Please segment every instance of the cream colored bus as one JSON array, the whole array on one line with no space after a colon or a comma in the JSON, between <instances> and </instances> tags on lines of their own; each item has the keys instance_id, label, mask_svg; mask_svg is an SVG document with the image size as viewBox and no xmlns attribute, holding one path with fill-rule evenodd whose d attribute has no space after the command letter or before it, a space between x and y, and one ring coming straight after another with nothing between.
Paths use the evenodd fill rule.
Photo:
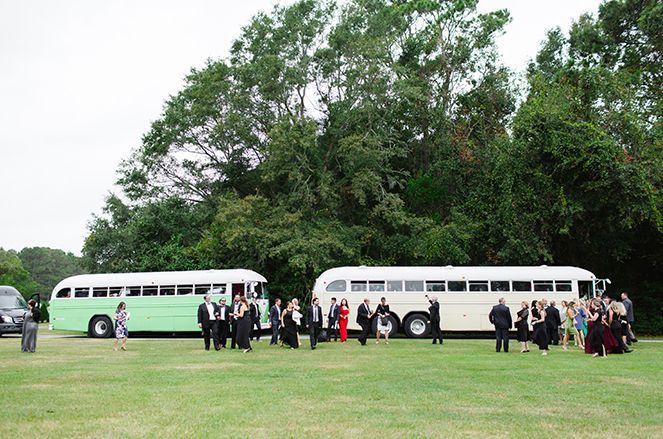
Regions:
<instances>
[{"instance_id":1,"label":"cream colored bus","mask_svg":"<svg viewBox=\"0 0 663 439\"><path fill-rule=\"evenodd\" d=\"M545 266L463 267L446 266L434 267L339 267L324 271L316 281L312 292L320 298L324 311L329 310L330 298L347 299L350 307L350 317L348 329L360 329L355 321L357 308L364 298L370 298L373 310L382 296L386 298L391 310L391 335L402 329L408 337L421 338L427 337L430 332L427 295L437 296L440 303L442 331L484 331L493 329L488 318L489 313L500 297L504 297L515 319L515 314L520 308L521 301L530 301L546 297L549 301L556 300L558 308L562 300L592 297L604 291L607 279L597 279L593 273L577 267ZM373 331L376 324L373 320Z\"/></svg>"}]
</instances>

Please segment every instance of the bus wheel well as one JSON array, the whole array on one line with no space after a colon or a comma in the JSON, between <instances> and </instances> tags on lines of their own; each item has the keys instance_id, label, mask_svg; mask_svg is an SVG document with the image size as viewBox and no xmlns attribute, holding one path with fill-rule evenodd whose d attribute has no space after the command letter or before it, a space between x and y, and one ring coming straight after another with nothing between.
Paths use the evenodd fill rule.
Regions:
<instances>
[{"instance_id":1,"label":"bus wheel well","mask_svg":"<svg viewBox=\"0 0 663 439\"><path fill-rule=\"evenodd\" d=\"M88 331L87 333L88 337L99 338L111 338L113 331L113 326L111 318L107 315L103 314L94 314L90 319L88 326Z\"/></svg>"}]
</instances>

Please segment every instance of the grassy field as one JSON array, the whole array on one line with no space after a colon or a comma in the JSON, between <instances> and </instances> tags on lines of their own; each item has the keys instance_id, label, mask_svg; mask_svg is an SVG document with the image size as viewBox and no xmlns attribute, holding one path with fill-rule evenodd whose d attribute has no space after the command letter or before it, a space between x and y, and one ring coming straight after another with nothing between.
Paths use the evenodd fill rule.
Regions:
<instances>
[{"instance_id":1,"label":"grassy field","mask_svg":"<svg viewBox=\"0 0 663 439\"><path fill-rule=\"evenodd\" d=\"M577 351L563 352L557 346L547 358L535 352L520 354L514 342L510 354L496 354L491 340L446 340L443 350L424 340L395 339L389 346L371 344L362 348L354 339L347 344L320 344L316 351L305 348L294 351L254 342L254 352L245 355L240 351L205 352L199 339L170 339L130 340L128 352L113 352L112 341L82 338L40 338L37 354L21 354L19 338L0 337L0 432L26 437L270 437L556 437L595 437L628 433L628 437L663 437L663 373L662 364L663 343L638 343L633 354L594 359Z\"/></svg>"}]
</instances>

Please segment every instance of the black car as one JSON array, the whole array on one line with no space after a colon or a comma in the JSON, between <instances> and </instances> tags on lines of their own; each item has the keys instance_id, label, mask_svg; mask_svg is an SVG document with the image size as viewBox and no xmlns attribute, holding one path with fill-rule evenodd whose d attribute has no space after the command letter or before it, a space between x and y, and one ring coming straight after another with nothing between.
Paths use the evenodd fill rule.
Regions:
<instances>
[{"instance_id":1,"label":"black car","mask_svg":"<svg viewBox=\"0 0 663 439\"><path fill-rule=\"evenodd\" d=\"M15 288L8 286L0 286L0 336L7 333L22 333L23 317L28 310L28 306L24 298Z\"/></svg>"}]
</instances>

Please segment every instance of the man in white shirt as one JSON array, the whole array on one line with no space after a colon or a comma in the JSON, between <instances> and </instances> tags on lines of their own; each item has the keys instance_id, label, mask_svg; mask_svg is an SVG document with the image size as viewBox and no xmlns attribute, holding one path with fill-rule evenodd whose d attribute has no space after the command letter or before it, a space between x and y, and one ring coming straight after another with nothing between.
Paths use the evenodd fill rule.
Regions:
<instances>
[{"instance_id":1,"label":"man in white shirt","mask_svg":"<svg viewBox=\"0 0 663 439\"><path fill-rule=\"evenodd\" d=\"M202 333L204 340L205 350L210 350L210 338L213 339L215 350L220 350L218 335L218 329L217 319L219 311L217 305L210 300L211 296L207 293L204 297L204 302L198 306L198 327L202 329Z\"/></svg>"}]
</instances>

